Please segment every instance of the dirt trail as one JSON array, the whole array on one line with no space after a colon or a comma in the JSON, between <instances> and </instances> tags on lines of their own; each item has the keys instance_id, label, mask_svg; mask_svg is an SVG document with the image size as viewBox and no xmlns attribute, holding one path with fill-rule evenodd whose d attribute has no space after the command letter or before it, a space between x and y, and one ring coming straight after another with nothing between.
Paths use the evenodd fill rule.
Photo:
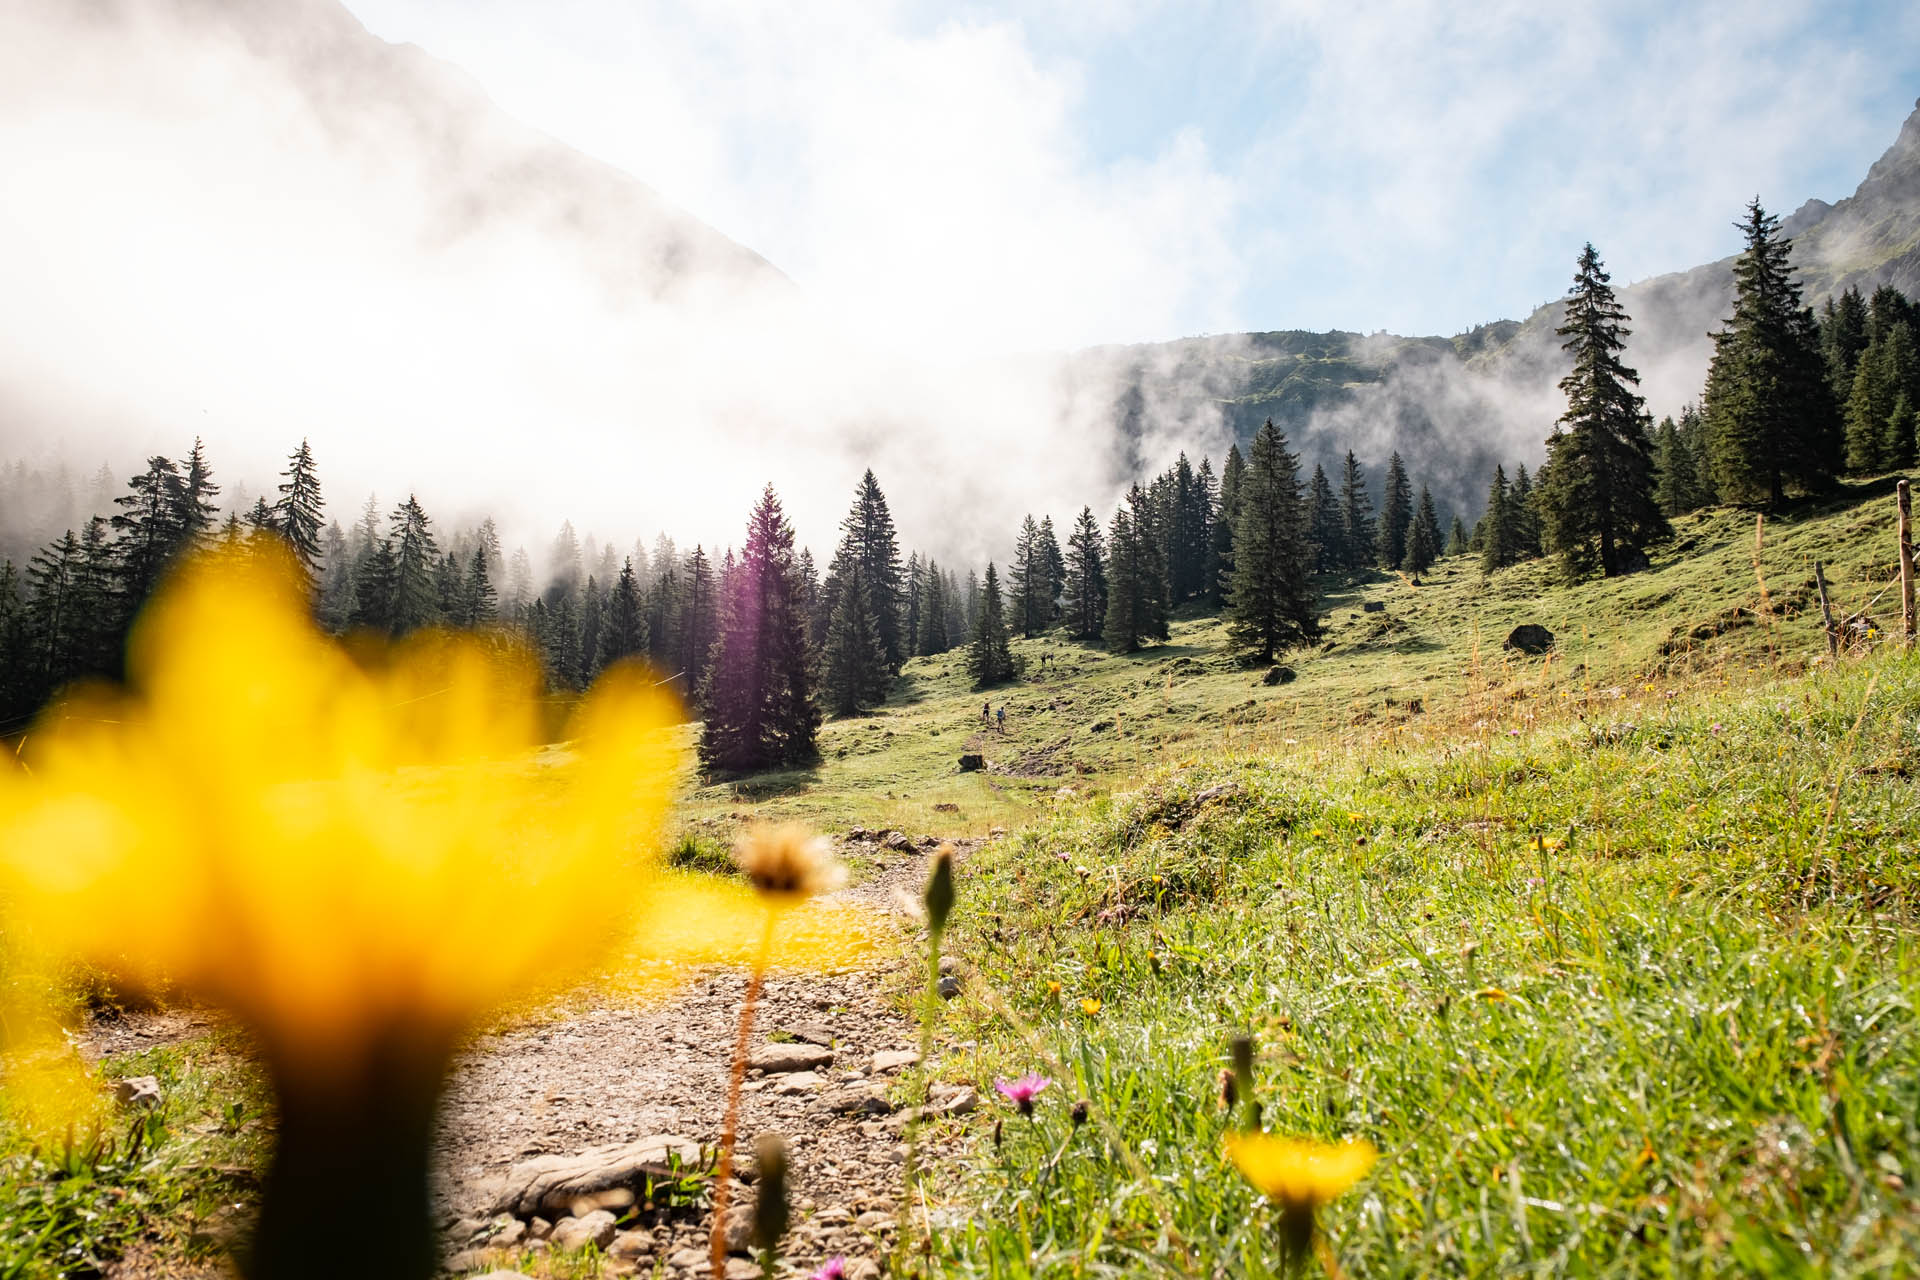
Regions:
<instances>
[{"instance_id":1,"label":"dirt trail","mask_svg":"<svg viewBox=\"0 0 1920 1280\"><path fill-rule=\"evenodd\" d=\"M597 1008L572 1018L485 1037L458 1064L442 1111L436 1195L449 1225L448 1250L484 1249L470 1243L500 1180L516 1162L669 1133L711 1146L720 1136L727 1078L746 981L739 973L713 973L698 980L670 1004L644 1008ZM755 1025L755 1048L774 1040L822 1045L833 1050L832 1063L809 1074L771 1074L749 1078L741 1106L740 1147L750 1153L754 1135L770 1131L785 1136L791 1154L794 1224L782 1257L809 1267L840 1254L859 1275L890 1239L901 1181L899 1118L855 1105L865 1091L897 1079L897 1069L876 1074L875 1053L912 1049L918 1032L881 994L881 975L776 975L766 981ZM646 1221L615 1248L615 1271L666 1261L669 1274L705 1274L708 1226L704 1216L684 1213ZM877 911L900 913L899 898L917 899L926 874L927 854L881 852L879 868L835 896Z\"/></svg>"}]
</instances>

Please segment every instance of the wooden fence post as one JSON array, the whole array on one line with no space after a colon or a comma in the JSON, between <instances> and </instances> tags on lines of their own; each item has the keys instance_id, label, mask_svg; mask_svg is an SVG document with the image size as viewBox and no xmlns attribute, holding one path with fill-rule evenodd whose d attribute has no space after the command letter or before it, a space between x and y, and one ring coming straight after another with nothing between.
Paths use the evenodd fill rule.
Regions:
<instances>
[{"instance_id":1,"label":"wooden fence post","mask_svg":"<svg viewBox=\"0 0 1920 1280\"><path fill-rule=\"evenodd\" d=\"M1909 483L1906 479L1900 479L1897 485L1899 563L1901 584L1903 645L1908 648L1913 647L1915 636L1915 601L1913 551L1911 535L1911 499Z\"/></svg>"},{"instance_id":2,"label":"wooden fence post","mask_svg":"<svg viewBox=\"0 0 1920 1280\"><path fill-rule=\"evenodd\" d=\"M1839 652L1839 635L1834 620L1822 563L1816 559L1814 563L1814 573L1822 617L1830 656L1837 659Z\"/></svg>"}]
</instances>

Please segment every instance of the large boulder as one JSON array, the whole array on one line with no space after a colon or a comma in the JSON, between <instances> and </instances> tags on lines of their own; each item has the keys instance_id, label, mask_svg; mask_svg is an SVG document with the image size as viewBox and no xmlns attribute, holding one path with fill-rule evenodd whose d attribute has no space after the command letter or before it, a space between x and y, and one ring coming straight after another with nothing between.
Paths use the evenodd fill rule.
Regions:
<instances>
[{"instance_id":1,"label":"large boulder","mask_svg":"<svg viewBox=\"0 0 1920 1280\"><path fill-rule=\"evenodd\" d=\"M1537 624L1523 624L1513 629L1502 647L1531 655L1540 655L1551 651L1555 645L1555 637L1551 631Z\"/></svg>"},{"instance_id":2,"label":"large boulder","mask_svg":"<svg viewBox=\"0 0 1920 1280\"><path fill-rule=\"evenodd\" d=\"M672 1176L670 1158L677 1156L681 1168L699 1165L700 1147L689 1139L673 1135L653 1135L628 1143L596 1147L571 1156L543 1155L513 1166L488 1213L510 1213L522 1219L541 1216L556 1220L571 1215L575 1205L619 1190L641 1195L648 1180L661 1180Z\"/></svg>"},{"instance_id":3,"label":"large boulder","mask_svg":"<svg viewBox=\"0 0 1920 1280\"><path fill-rule=\"evenodd\" d=\"M963 772L980 771L986 769L986 761L983 755L976 753L966 753L959 757L959 769Z\"/></svg>"}]
</instances>

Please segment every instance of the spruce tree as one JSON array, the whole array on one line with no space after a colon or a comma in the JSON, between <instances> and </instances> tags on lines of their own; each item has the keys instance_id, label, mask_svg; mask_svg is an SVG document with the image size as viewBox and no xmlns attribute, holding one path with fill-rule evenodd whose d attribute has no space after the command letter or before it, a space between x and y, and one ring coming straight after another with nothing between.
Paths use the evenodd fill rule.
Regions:
<instances>
[{"instance_id":1,"label":"spruce tree","mask_svg":"<svg viewBox=\"0 0 1920 1280\"><path fill-rule=\"evenodd\" d=\"M1366 487L1363 469L1352 451L1348 451L1343 460L1340 496L1342 515L1342 540L1340 552L1341 568L1352 570L1362 569L1370 564L1377 537L1370 496Z\"/></svg>"},{"instance_id":2,"label":"spruce tree","mask_svg":"<svg viewBox=\"0 0 1920 1280\"><path fill-rule=\"evenodd\" d=\"M355 565L352 586L353 607L348 620L352 627L383 632L395 632L395 614L394 605L396 566L393 544L389 539L377 539Z\"/></svg>"},{"instance_id":3,"label":"spruce tree","mask_svg":"<svg viewBox=\"0 0 1920 1280\"><path fill-rule=\"evenodd\" d=\"M897 674L910 654L909 636L905 633L905 582L894 525L885 497L870 468L860 481L850 511L841 523L842 538L823 588L825 612L830 619L837 587L852 562L857 561L863 572L882 639L889 676Z\"/></svg>"},{"instance_id":4,"label":"spruce tree","mask_svg":"<svg viewBox=\"0 0 1920 1280\"><path fill-rule=\"evenodd\" d=\"M650 637L643 611L642 589L630 555L625 559L608 597L604 633L601 645L603 666L636 657L647 649Z\"/></svg>"},{"instance_id":5,"label":"spruce tree","mask_svg":"<svg viewBox=\"0 0 1920 1280\"><path fill-rule=\"evenodd\" d=\"M79 598L84 559L81 543L71 529L45 546L29 560L27 579L27 621L32 647L32 674L36 693L43 698L65 681L79 666L77 649L82 622Z\"/></svg>"},{"instance_id":6,"label":"spruce tree","mask_svg":"<svg viewBox=\"0 0 1920 1280\"><path fill-rule=\"evenodd\" d=\"M1844 402L1851 390L1859 358L1868 344L1866 303L1855 286L1850 286L1836 298L1830 296L1825 304L1820 329L1822 353L1827 366L1829 385L1837 402Z\"/></svg>"},{"instance_id":7,"label":"spruce tree","mask_svg":"<svg viewBox=\"0 0 1920 1280\"><path fill-rule=\"evenodd\" d=\"M1168 591L1160 544L1154 527L1149 493L1137 484L1132 487L1124 504L1117 510L1109 532L1107 571L1108 607L1102 635L1109 650L1118 653L1132 653L1149 640L1168 638ZM1241 470L1241 508L1244 512L1245 466Z\"/></svg>"},{"instance_id":8,"label":"spruce tree","mask_svg":"<svg viewBox=\"0 0 1920 1280\"><path fill-rule=\"evenodd\" d=\"M1453 516L1444 554L1449 557L1467 554L1470 550L1469 536L1461 519L1457 514Z\"/></svg>"},{"instance_id":9,"label":"spruce tree","mask_svg":"<svg viewBox=\"0 0 1920 1280\"><path fill-rule=\"evenodd\" d=\"M1341 551L1343 532L1341 509L1323 468L1316 464L1308 491L1308 535L1314 551L1314 571L1320 573L1332 572L1342 566Z\"/></svg>"},{"instance_id":10,"label":"spruce tree","mask_svg":"<svg viewBox=\"0 0 1920 1280\"><path fill-rule=\"evenodd\" d=\"M1483 570L1489 573L1514 563L1519 559L1514 535L1510 493L1503 466L1496 464L1488 494L1485 513L1478 531Z\"/></svg>"},{"instance_id":11,"label":"spruce tree","mask_svg":"<svg viewBox=\"0 0 1920 1280\"><path fill-rule=\"evenodd\" d=\"M653 563L661 567L648 585L635 565L634 580L642 616L642 636L639 648L658 666L671 672L680 652L679 630L682 624L679 608L682 597L678 555L670 554L663 557L655 557ZM633 557L629 555L622 566L633 565Z\"/></svg>"},{"instance_id":12,"label":"spruce tree","mask_svg":"<svg viewBox=\"0 0 1920 1280\"><path fill-rule=\"evenodd\" d=\"M211 466L200 438L196 437L188 457L177 494L177 511L174 524L178 540L175 550L183 550L199 542L212 533L218 519L220 505L215 501L221 488L213 482Z\"/></svg>"},{"instance_id":13,"label":"spruce tree","mask_svg":"<svg viewBox=\"0 0 1920 1280\"><path fill-rule=\"evenodd\" d=\"M1239 515L1239 490L1245 467L1244 458L1236 442L1231 444L1221 472L1218 503L1212 527L1213 572L1209 587L1211 598L1217 602L1224 602L1233 568L1233 537Z\"/></svg>"},{"instance_id":14,"label":"spruce tree","mask_svg":"<svg viewBox=\"0 0 1920 1280\"><path fill-rule=\"evenodd\" d=\"M813 665L792 530L770 483L753 511L741 555L725 578L718 634L702 700L707 711L699 751L708 768L739 771L794 765L814 760L820 714L813 694Z\"/></svg>"},{"instance_id":15,"label":"spruce tree","mask_svg":"<svg viewBox=\"0 0 1920 1280\"><path fill-rule=\"evenodd\" d=\"M1408 474L1398 452L1393 451L1389 460L1377 533L1378 564L1387 569L1398 568L1406 558L1406 543L1414 512L1414 499Z\"/></svg>"},{"instance_id":16,"label":"spruce tree","mask_svg":"<svg viewBox=\"0 0 1920 1280\"><path fill-rule=\"evenodd\" d=\"M601 650L602 633L604 625L604 599L597 574L589 574L583 594L579 622L579 647L580 681L583 686L590 684L605 663Z\"/></svg>"},{"instance_id":17,"label":"spruce tree","mask_svg":"<svg viewBox=\"0 0 1920 1280\"><path fill-rule=\"evenodd\" d=\"M1656 500L1662 512L1670 517L1697 509L1697 475L1693 457L1672 416L1663 419L1655 434L1656 465L1657 471Z\"/></svg>"},{"instance_id":18,"label":"spruce tree","mask_svg":"<svg viewBox=\"0 0 1920 1280\"><path fill-rule=\"evenodd\" d=\"M921 630L921 615L926 590L925 567L917 551L909 556L906 581L906 610L904 642L909 656L920 652L918 643Z\"/></svg>"},{"instance_id":19,"label":"spruce tree","mask_svg":"<svg viewBox=\"0 0 1920 1280\"><path fill-rule=\"evenodd\" d=\"M1253 438L1240 496L1240 522L1235 534L1235 572L1228 605L1231 643L1268 663L1281 648L1313 639L1319 633L1310 578L1314 556L1308 537L1308 520L1297 472L1297 460L1288 452L1283 434L1269 420Z\"/></svg>"},{"instance_id":20,"label":"spruce tree","mask_svg":"<svg viewBox=\"0 0 1920 1280\"><path fill-rule=\"evenodd\" d=\"M1050 576L1050 567L1040 540L1039 526L1029 513L1024 519L1017 537L1008 579L1011 615L1007 622L1010 628L1030 638L1046 626L1044 600Z\"/></svg>"},{"instance_id":21,"label":"spruce tree","mask_svg":"<svg viewBox=\"0 0 1920 1280\"><path fill-rule=\"evenodd\" d=\"M1534 485L1524 464L1518 464L1510 492L1513 534L1516 556L1521 559L1538 558L1544 554L1544 532L1536 501Z\"/></svg>"},{"instance_id":22,"label":"spruce tree","mask_svg":"<svg viewBox=\"0 0 1920 1280\"><path fill-rule=\"evenodd\" d=\"M946 652L952 647L948 622L950 612L946 577L936 562L930 559L926 567L924 596L920 613L920 630L915 644L920 655L935 656Z\"/></svg>"},{"instance_id":23,"label":"spruce tree","mask_svg":"<svg viewBox=\"0 0 1920 1280\"><path fill-rule=\"evenodd\" d=\"M1173 601L1182 602L1207 593L1205 573L1210 556L1209 538L1212 515L1210 497L1183 451L1169 473L1168 495L1169 499L1167 553L1170 596Z\"/></svg>"},{"instance_id":24,"label":"spruce tree","mask_svg":"<svg viewBox=\"0 0 1920 1280\"><path fill-rule=\"evenodd\" d=\"M149 457L146 470L128 481L128 493L114 500L122 510L110 518L116 537L124 613L130 617L152 591L186 533L181 518L185 490L177 466L165 456Z\"/></svg>"},{"instance_id":25,"label":"spruce tree","mask_svg":"<svg viewBox=\"0 0 1920 1280\"><path fill-rule=\"evenodd\" d=\"M1216 527L1219 521L1219 500L1218 485L1209 457L1204 456L1196 474L1196 482L1205 513L1205 533L1202 563L1201 587L1197 596L1210 603L1217 601L1218 563L1217 559L1218 539Z\"/></svg>"},{"instance_id":26,"label":"spruce tree","mask_svg":"<svg viewBox=\"0 0 1920 1280\"><path fill-rule=\"evenodd\" d=\"M397 637L437 622L439 614L439 595L434 570L438 555L429 519L415 497L411 495L390 517L388 541L392 549L392 573L390 630Z\"/></svg>"},{"instance_id":27,"label":"spruce tree","mask_svg":"<svg viewBox=\"0 0 1920 1280\"><path fill-rule=\"evenodd\" d=\"M1417 575L1425 572L1439 557L1443 537L1434 503L1429 489L1423 484L1408 535L1406 554L1401 567L1410 573Z\"/></svg>"},{"instance_id":28,"label":"spruce tree","mask_svg":"<svg viewBox=\"0 0 1920 1280\"><path fill-rule=\"evenodd\" d=\"M717 635L717 589L712 568L702 546L697 544L687 561L679 605L680 628L678 662L681 687L698 698L704 689L710 658Z\"/></svg>"},{"instance_id":29,"label":"spruce tree","mask_svg":"<svg viewBox=\"0 0 1920 1280\"><path fill-rule=\"evenodd\" d=\"M337 633L347 628L353 609L353 563L346 534L336 519L329 523L323 542L323 558L316 615L321 625L331 632Z\"/></svg>"},{"instance_id":30,"label":"spruce tree","mask_svg":"<svg viewBox=\"0 0 1920 1280\"><path fill-rule=\"evenodd\" d=\"M1038 532L1038 548L1046 570L1045 593L1043 601L1044 627L1050 627L1060 619L1060 604L1066 584L1066 562L1050 516L1042 516Z\"/></svg>"},{"instance_id":31,"label":"spruce tree","mask_svg":"<svg viewBox=\"0 0 1920 1280\"><path fill-rule=\"evenodd\" d=\"M1083 640L1099 638L1103 630L1107 608L1107 581L1104 545L1100 529L1089 507L1083 506L1068 541L1065 595L1067 628L1074 638Z\"/></svg>"},{"instance_id":32,"label":"spruce tree","mask_svg":"<svg viewBox=\"0 0 1920 1280\"><path fill-rule=\"evenodd\" d=\"M855 560L838 584L825 643L823 688L828 709L837 716L851 716L886 700L889 669L863 567Z\"/></svg>"},{"instance_id":33,"label":"spruce tree","mask_svg":"<svg viewBox=\"0 0 1920 1280\"><path fill-rule=\"evenodd\" d=\"M475 545L462 584L461 598L462 620L467 626L483 626L494 620L497 596L489 575L487 548L483 545Z\"/></svg>"},{"instance_id":34,"label":"spruce tree","mask_svg":"<svg viewBox=\"0 0 1920 1280\"><path fill-rule=\"evenodd\" d=\"M286 540L307 575L310 589L316 587L322 562L322 520L324 508L316 467L307 441L303 439L299 447L290 458L283 483L278 486L280 497L274 507L274 524Z\"/></svg>"},{"instance_id":35,"label":"spruce tree","mask_svg":"<svg viewBox=\"0 0 1920 1280\"><path fill-rule=\"evenodd\" d=\"M986 688L1008 681L1015 675L1015 666L1004 616L999 581L995 565L989 561L980 590L980 600L967 658L967 667L976 688Z\"/></svg>"},{"instance_id":36,"label":"spruce tree","mask_svg":"<svg viewBox=\"0 0 1920 1280\"><path fill-rule=\"evenodd\" d=\"M1621 361L1628 317L1618 302L1594 246L1584 247L1568 297L1566 322L1556 330L1573 359L1573 370L1558 383L1569 404L1548 441L1548 456L1536 501L1546 548L1557 554L1571 577L1597 568L1607 577L1627 572L1643 559L1645 547L1670 532L1656 501L1653 451L1636 372ZM1516 511L1507 534L1519 555L1524 553L1530 510Z\"/></svg>"},{"instance_id":37,"label":"spruce tree","mask_svg":"<svg viewBox=\"0 0 1920 1280\"><path fill-rule=\"evenodd\" d=\"M39 703L39 692L31 678L30 641L18 571L11 560L0 561L0 732L11 735L25 731Z\"/></svg>"},{"instance_id":38,"label":"spruce tree","mask_svg":"<svg viewBox=\"0 0 1920 1280\"><path fill-rule=\"evenodd\" d=\"M571 595L561 591L557 596L546 618L544 657L551 687L558 690L576 690L585 687L586 677L581 660L580 637L580 620Z\"/></svg>"},{"instance_id":39,"label":"spruce tree","mask_svg":"<svg viewBox=\"0 0 1920 1280\"><path fill-rule=\"evenodd\" d=\"M1781 505L1789 483L1806 490L1824 486L1842 455L1840 426L1812 313L1801 305L1801 294L1789 261L1791 241L1778 236L1778 219L1764 211L1756 198L1750 205L1742 229L1747 243L1734 268L1736 292L1733 315L1713 337L1714 349L1705 391L1711 473L1722 500Z\"/></svg>"}]
</instances>

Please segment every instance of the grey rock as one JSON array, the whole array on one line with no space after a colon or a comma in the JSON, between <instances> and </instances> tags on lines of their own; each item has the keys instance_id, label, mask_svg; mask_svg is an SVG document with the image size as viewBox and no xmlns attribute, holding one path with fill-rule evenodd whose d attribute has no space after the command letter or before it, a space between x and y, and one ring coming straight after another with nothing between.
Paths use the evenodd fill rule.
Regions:
<instances>
[{"instance_id":1,"label":"grey rock","mask_svg":"<svg viewBox=\"0 0 1920 1280\"><path fill-rule=\"evenodd\" d=\"M563 1218L555 1224L548 1238L550 1244L555 1250L570 1251L581 1249L590 1244L602 1249L611 1244L617 1232L615 1216L605 1210L595 1210L583 1216Z\"/></svg>"},{"instance_id":2,"label":"grey rock","mask_svg":"<svg viewBox=\"0 0 1920 1280\"><path fill-rule=\"evenodd\" d=\"M819 1023L806 1023L786 1028L797 1040L818 1046L831 1048L835 1037L831 1029Z\"/></svg>"},{"instance_id":3,"label":"grey rock","mask_svg":"<svg viewBox=\"0 0 1920 1280\"><path fill-rule=\"evenodd\" d=\"M495 1228L484 1242L490 1247L513 1247L528 1236L528 1225L508 1215L496 1220Z\"/></svg>"},{"instance_id":4,"label":"grey rock","mask_svg":"<svg viewBox=\"0 0 1920 1280\"><path fill-rule=\"evenodd\" d=\"M944 999L951 999L961 995L961 982L957 976L949 974L941 977L938 982L937 989L939 996Z\"/></svg>"},{"instance_id":5,"label":"grey rock","mask_svg":"<svg viewBox=\"0 0 1920 1280\"><path fill-rule=\"evenodd\" d=\"M123 1079L114 1086L115 1097L122 1104L150 1109L159 1106L162 1100L162 1092L157 1078L150 1075Z\"/></svg>"},{"instance_id":6,"label":"grey rock","mask_svg":"<svg viewBox=\"0 0 1920 1280\"><path fill-rule=\"evenodd\" d=\"M860 1258L847 1264L846 1273L847 1280L879 1280L882 1273L878 1263L869 1258Z\"/></svg>"},{"instance_id":7,"label":"grey rock","mask_svg":"<svg viewBox=\"0 0 1920 1280\"><path fill-rule=\"evenodd\" d=\"M552 1222L542 1216L535 1216L529 1221L527 1229L527 1238L536 1241L546 1241L552 1229Z\"/></svg>"},{"instance_id":8,"label":"grey rock","mask_svg":"<svg viewBox=\"0 0 1920 1280\"><path fill-rule=\"evenodd\" d=\"M642 1138L634 1142L596 1147L571 1156L544 1155L513 1166L490 1211L524 1218L549 1214L556 1217L568 1214L576 1201L619 1190L638 1195L648 1180L669 1177L669 1155L677 1156L683 1166L697 1164L700 1154L697 1144L683 1137L662 1134Z\"/></svg>"},{"instance_id":9,"label":"grey rock","mask_svg":"<svg viewBox=\"0 0 1920 1280\"><path fill-rule=\"evenodd\" d=\"M649 1233L637 1230L618 1232L607 1249L608 1257L619 1259L633 1259L651 1256L655 1250L654 1240Z\"/></svg>"},{"instance_id":10,"label":"grey rock","mask_svg":"<svg viewBox=\"0 0 1920 1280\"><path fill-rule=\"evenodd\" d=\"M912 1050L885 1050L874 1053L872 1068L873 1073L878 1074L888 1073L909 1066L917 1064L920 1060L920 1054Z\"/></svg>"},{"instance_id":11,"label":"grey rock","mask_svg":"<svg viewBox=\"0 0 1920 1280\"><path fill-rule=\"evenodd\" d=\"M1375 601L1368 601L1362 603L1362 611L1368 613L1380 613L1385 612L1386 606L1385 602Z\"/></svg>"},{"instance_id":12,"label":"grey rock","mask_svg":"<svg viewBox=\"0 0 1920 1280\"><path fill-rule=\"evenodd\" d=\"M736 1204L728 1209L725 1218L725 1229L726 1247L730 1253L743 1254L751 1251L755 1207L751 1204Z\"/></svg>"},{"instance_id":13,"label":"grey rock","mask_svg":"<svg viewBox=\"0 0 1920 1280\"><path fill-rule=\"evenodd\" d=\"M976 753L966 753L959 756L959 771L964 772L983 771L986 767L986 761L983 755Z\"/></svg>"},{"instance_id":14,"label":"grey rock","mask_svg":"<svg viewBox=\"0 0 1920 1280\"><path fill-rule=\"evenodd\" d=\"M783 1095L795 1095L814 1092L824 1086L827 1082L825 1078L812 1071L805 1071L786 1074L774 1087L774 1092Z\"/></svg>"},{"instance_id":15,"label":"grey rock","mask_svg":"<svg viewBox=\"0 0 1920 1280\"><path fill-rule=\"evenodd\" d=\"M958 972L959 964L958 958L951 956L942 956L938 963L939 974L946 975Z\"/></svg>"},{"instance_id":16,"label":"grey rock","mask_svg":"<svg viewBox=\"0 0 1920 1280\"><path fill-rule=\"evenodd\" d=\"M831 1065L834 1055L832 1050L814 1045L791 1043L765 1044L754 1051L749 1060L750 1068L773 1074L808 1072Z\"/></svg>"},{"instance_id":17,"label":"grey rock","mask_svg":"<svg viewBox=\"0 0 1920 1280\"><path fill-rule=\"evenodd\" d=\"M1276 665L1269 668L1262 678L1262 683L1270 687L1292 682L1296 677L1296 672L1290 666Z\"/></svg>"},{"instance_id":18,"label":"grey rock","mask_svg":"<svg viewBox=\"0 0 1920 1280\"><path fill-rule=\"evenodd\" d=\"M1553 633L1543 626L1536 624L1523 624L1511 630L1502 647L1530 655L1545 654L1554 648L1556 642Z\"/></svg>"},{"instance_id":19,"label":"grey rock","mask_svg":"<svg viewBox=\"0 0 1920 1280\"><path fill-rule=\"evenodd\" d=\"M706 1251L690 1248L682 1248L669 1257L668 1266L676 1270L687 1271L705 1267L710 1260Z\"/></svg>"},{"instance_id":20,"label":"grey rock","mask_svg":"<svg viewBox=\"0 0 1920 1280\"><path fill-rule=\"evenodd\" d=\"M889 830L881 838L881 846L892 851L906 853L912 852L914 848L913 841L902 832L895 830Z\"/></svg>"},{"instance_id":21,"label":"grey rock","mask_svg":"<svg viewBox=\"0 0 1920 1280\"><path fill-rule=\"evenodd\" d=\"M822 1095L819 1106L834 1114L873 1115L885 1115L892 1111L892 1106L872 1086L859 1085L835 1089Z\"/></svg>"}]
</instances>

